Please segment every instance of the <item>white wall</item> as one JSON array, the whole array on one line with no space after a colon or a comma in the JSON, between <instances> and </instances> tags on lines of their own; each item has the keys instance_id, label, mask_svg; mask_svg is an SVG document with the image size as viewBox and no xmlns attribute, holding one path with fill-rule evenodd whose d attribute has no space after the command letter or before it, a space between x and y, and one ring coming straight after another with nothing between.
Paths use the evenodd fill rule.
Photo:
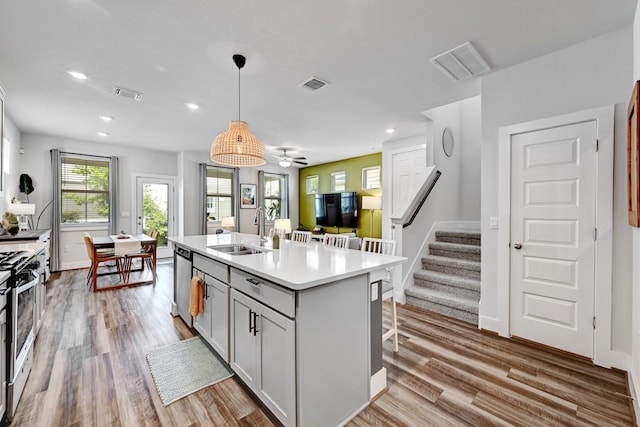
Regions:
<instances>
[{"instance_id":1,"label":"white wall","mask_svg":"<svg viewBox=\"0 0 640 427\"><path fill-rule=\"evenodd\" d=\"M482 283L480 315L497 320L496 270L497 266L497 230L489 229L489 217L498 215L498 131L500 127L598 107L615 104L614 198L612 320L612 349L630 353L631 285L631 235L626 224L626 109L631 88L632 66L632 28L625 28L578 44L545 56L512 67L487 74L482 80L482 162L481 175L482 197Z\"/></svg>"},{"instance_id":2,"label":"white wall","mask_svg":"<svg viewBox=\"0 0 640 427\"><path fill-rule=\"evenodd\" d=\"M113 144L88 142L50 136L29 134L22 134L22 146L25 152L21 156L17 177L22 173L28 173L33 180L35 190L30 196L30 201L36 204L35 220L45 205L53 199L52 192L50 150L56 148L62 151L84 154L119 157L120 187L119 201L120 210L117 229L132 230L132 219L131 215L135 215L135 206L131 206L136 183L131 181L134 173L176 176L176 153L140 149ZM61 269L88 267L88 260L82 234L88 228L69 227L61 233L60 244ZM41 217L39 228L51 228L51 205ZM91 228L93 235L105 235L107 231L105 227ZM121 212L129 212L131 216L123 217Z\"/></svg>"},{"instance_id":3,"label":"white wall","mask_svg":"<svg viewBox=\"0 0 640 427\"><path fill-rule=\"evenodd\" d=\"M467 220L477 222L480 218L481 194L480 185L481 111L481 96L470 98L427 110L421 113L430 120L427 129L428 145L433 146L433 163L442 174L437 184L440 188L438 199L438 210L440 218L450 221ZM442 147L442 133L447 126L452 130L454 137L454 147L452 157L447 157L444 153Z\"/></svg>"},{"instance_id":4,"label":"white wall","mask_svg":"<svg viewBox=\"0 0 640 427\"><path fill-rule=\"evenodd\" d=\"M635 398L634 405L636 412L636 417L640 416L640 406L637 399L640 398L640 364L640 228L633 228L628 226L626 230L631 230L632 238L632 263L633 267L632 276L632 287L633 291L632 300L632 311L633 315L631 325L631 362L629 367L630 377L632 381L631 388ZM629 86L633 85L633 81L640 80L640 4L636 9L633 28L633 79L629 82Z\"/></svg>"},{"instance_id":5,"label":"white wall","mask_svg":"<svg viewBox=\"0 0 640 427\"><path fill-rule=\"evenodd\" d=\"M8 152L3 154L6 160L3 165L4 185L0 200L0 212L6 212L9 203L15 197L26 202L26 195L19 192L20 160L21 135L19 131L5 112L4 131L4 137L9 141L9 145L7 146Z\"/></svg>"}]
</instances>

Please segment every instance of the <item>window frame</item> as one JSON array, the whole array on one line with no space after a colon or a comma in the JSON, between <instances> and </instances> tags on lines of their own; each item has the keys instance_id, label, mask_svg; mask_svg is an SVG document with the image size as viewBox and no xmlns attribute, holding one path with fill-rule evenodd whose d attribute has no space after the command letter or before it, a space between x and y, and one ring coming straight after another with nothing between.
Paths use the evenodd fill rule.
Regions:
<instances>
[{"instance_id":1,"label":"window frame","mask_svg":"<svg viewBox=\"0 0 640 427\"><path fill-rule=\"evenodd\" d=\"M376 166L362 168L362 190L368 190L377 189L381 188L382 183L381 182L381 169L380 164ZM369 186L369 172L377 171L378 178L377 176L378 186Z\"/></svg>"},{"instance_id":2,"label":"window frame","mask_svg":"<svg viewBox=\"0 0 640 427\"><path fill-rule=\"evenodd\" d=\"M346 171L341 171L331 172L331 191L334 192L341 192L346 191L347 183L347 176ZM336 185L340 176L344 176L344 184L342 188L338 188L337 185Z\"/></svg>"},{"instance_id":3,"label":"window frame","mask_svg":"<svg viewBox=\"0 0 640 427\"><path fill-rule=\"evenodd\" d=\"M265 214L265 224L272 224L277 219L289 218L289 175L263 171L259 171L259 206L263 207ZM280 180L280 197L266 196L266 190L267 178L277 176ZM272 218L266 215L269 213L266 205L267 200L280 200L280 212L279 216L275 216Z\"/></svg>"},{"instance_id":4,"label":"window frame","mask_svg":"<svg viewBox=\"0 0 640 427\"><path fill-rule=\"evenodd\" d=\"M113 190L111 176L113 172L111 162L109 157L88 155L73 153L67 153L61 152L60 156L59 191L57 195L59 199L59 217L61 229L72 229L76 228L91 229L102 229L109 226L111 221L111 202ZM73 164L66 159L72 159L78 161L104 163L108 171L107 180L107 190L93 191L65 190L65 185L63 169L65 164ZM65 212L64 193L79 193L77 192L88 194L102 194L106 195L108 208L109 209L104 220L96 221L88 221L87 208L86 210L87 203L84 204L85 208L84 221L78 222L69 222L63 221L63 215ZM85 180L90 174L85 174Z\"/></svg>"},{"instance_id":5,"label":"window frame","mask_svg":"<svg viewBox=\"0 0 640 427\"><path fill-rule=\"evenodd\" d=\"M235 168L230 168L217 166L207 165L206 168L205 209L206 214L208 207L209 197L230 198L230 203L231 211L229 216L236 216L236 194L237 180L235 170ZM215 171L230 175L231 180L230 191L230 195L223 193L209 193L208 179L210 178L209 172ZM223 215L219 215L220 217L211 222L220 222ZM205 214L205 220L208 216ZM218 208L220 205L218 202Z\"/></svg>"}]
</instances>

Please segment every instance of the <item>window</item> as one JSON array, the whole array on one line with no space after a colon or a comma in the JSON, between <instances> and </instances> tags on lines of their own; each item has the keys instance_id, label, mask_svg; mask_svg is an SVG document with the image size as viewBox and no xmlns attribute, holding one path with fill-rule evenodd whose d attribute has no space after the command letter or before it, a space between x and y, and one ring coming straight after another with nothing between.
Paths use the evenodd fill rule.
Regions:
<instances>
[{"instance_id":1,"label":"window","mask_svg":"<svg viewBox=\"0 0 640 427\"><path fill-rule=\"evenodd\" d=\"M288 175L266 173L262 173L262 184L263 204L267 220L272 221L279 218L288 218Z\"/></svg>"},{"instance_id":2,"label":"window","mask_svg":"<svg viewBox=\"0 0 640 427\"><path fill-rule=\"evenodd\" d=\"M308 176L306 179L306 194L317 194L318 192L319 182L319 178L318 174L313 176Z\"/></svg>"},{"instance_id":3,"label":"window","mask_svg":"<svg viewBox=\"0 0 640 427\"><path fill-rule=\"evenodd\" d=\"M346 171L341 171L339 172L331 172L331 188L333 192L341 192L346 190Z\"/></svg>"},{"instance_id":4,"label":"window","mask_svg":"<svg viewBox=\"0 0 640 427\"><path fill-rule=\"evenodd\" d=\"M75 155L63 155L61 159L61 222L67 224L75 223L84 224L105 224L109 222L110 198L110 182L109 178L110 168L109 159L101 159L93 157L82 157Z\"/></svg>"},{"instance_id":5,"label":"window","mask_svg":"<svg viewBox=\"0 0 640 427\"><path fill-rule=\"evenodd\" d=\"M362 168L362 189L365 190L376 189L381 187L380 172L380 166L376 166L372 167Z\"/></svg>"},{"instance_id":6,"label":"window","mask_svg":"<svg viewBox=\"0 0 640 427\"><path fill-rule=\"evenodd\" d=\"M224 217L234 216L234 194L233 189L234 173L233 169L213 167L207 167L207 188L206 209L208 221L219 221Z\"/></svg>"}]
</instances>

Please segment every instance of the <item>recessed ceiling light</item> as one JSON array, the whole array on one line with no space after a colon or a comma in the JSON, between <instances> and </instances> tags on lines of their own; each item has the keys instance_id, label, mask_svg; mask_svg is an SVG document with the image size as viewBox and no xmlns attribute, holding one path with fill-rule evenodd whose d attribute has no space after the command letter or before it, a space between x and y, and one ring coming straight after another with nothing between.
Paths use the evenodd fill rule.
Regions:
<instances>
[{"instance_id":1,"label":"recessed ceiling light","mask_svg":"<svg viewBox=\"0 0 640 427\"><path fill-rule=\"evenodd\" d=\"M386 128L386 133L391 134L393 134L395 131L396 130L392 128L388 128L387 130Z\"/></svg>"},{"instance_id":2,"label":"recessed ceiling light","mask_svg":"<svg viewBox=\"0 0 640 427\"><path fill-rule=\"evenodd\" d=\"M113 120L114 118L110 116L102 115L98 117L105 122L109 122Z\"/></svg>"},{"instance_id":3,"label":"recessed ceiling light","mask_svg":"<svg viewBox=\"0 0 640 427\"><path fill-rule=\"evenodd\" d=\"M197 104L193 103L185 103L185 104L189 109L193 110L197 110L201 107Z\"/></svg>"},{"instance_id":4,"label":"recessed ceiling light","mask_svg":"<svg viewBox=\"0 0 640 427\"><path fill-rule=\"evenodd\" d=\"M80 80L85 80L87 79L87 75L78 71L68 70L67 73L73 77Z\"/></svg>"},{"instance_id":5,"label":"recessed ceiling light","mask_svg":"<svg viewBox=\"0 0 640 427\"><path fill-rule=\"evenodd\" d=\"M98 135L102 137L106 137L110 134L109 133L101 131L102 132L97 132Z\"/></svg>"}]
</instances>

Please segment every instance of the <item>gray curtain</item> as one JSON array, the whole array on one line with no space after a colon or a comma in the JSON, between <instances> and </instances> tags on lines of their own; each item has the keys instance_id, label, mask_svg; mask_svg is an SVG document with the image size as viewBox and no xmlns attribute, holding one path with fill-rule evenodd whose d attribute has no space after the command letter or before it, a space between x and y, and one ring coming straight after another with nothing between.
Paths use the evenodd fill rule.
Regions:
<instances>
[{"instance_id":1,"label":"gray curtain","mask_svg":"<svg viewBox=\"0 0 640 427\"><path fill-rule=\"evenodd\" d=\"M241 232L240 208L241 198L240 192L239 173L239 168L234 168L234 181L233 185L234 203L235 230L237 232Z\"/></svg>"},{"instance_id":2,"label":"gray curtain","mask_svg":"<svg viewBox=\"0 0 640 427\"><path fill-rule=\"evenodd\" d=\"M110 188L109 201L109 234L114 235L119 233L118 221L119 203L119 180L118 157L112 156L110 159L109 184Z\"/></svg>"},{"instance_id":3,"label":"gray curtain","mask_svg":"<svg viewBox=\"0 0 640 427\"><path fill-rule=\"evenodd\" d=\"M207 163L199 163L199 214L198 218L200 226L200 235L207 235L207 217L206 213L207 209Z\"/></svg>"},{"instance_id":4,"label":"gray curtain","mask_svg":"<svg viewBox=\"0 0 640 427\"><path fill-rule=\"evenodd\" d=\"M60 152L57 148L50 151L51 157L52 185L53 189L52 220L51 226L52 230L52 237L50 263L50 267L51 271L60 271L60 235L61 213L61 209L60 205L61 201L60 193Z\"/></svg>"}]
</instances>

